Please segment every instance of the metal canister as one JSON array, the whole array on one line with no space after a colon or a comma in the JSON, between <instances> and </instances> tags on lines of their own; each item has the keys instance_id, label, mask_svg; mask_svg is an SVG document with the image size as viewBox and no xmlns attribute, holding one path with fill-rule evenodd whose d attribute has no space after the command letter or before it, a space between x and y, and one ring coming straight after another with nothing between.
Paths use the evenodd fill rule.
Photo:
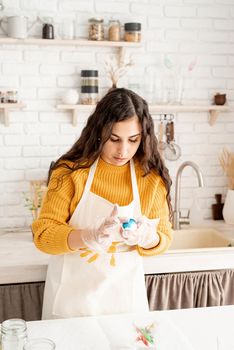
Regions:
<instances>
[{"instance_id":1,"label":"metal canister","mask_svg":"<svg viewBox=\"0 0 234 350\"><path fill-rule=\"evenodd\" d=\"M82 70L81 73L81 103L84 104L95 104L98 102L99 98L98 74L98 70Z\"/></svg>"},{"instance_id":2,"label":"metal canister","mask_svg":"<svg viewBox=\"0 0 234 350\"><path fill-rule=\"evenodd\" d=\"M125 23L124 26L125 32L124 36L124 40L130 42L140 42L141 40L141 23Z\"/></svg>"}]
</instances>

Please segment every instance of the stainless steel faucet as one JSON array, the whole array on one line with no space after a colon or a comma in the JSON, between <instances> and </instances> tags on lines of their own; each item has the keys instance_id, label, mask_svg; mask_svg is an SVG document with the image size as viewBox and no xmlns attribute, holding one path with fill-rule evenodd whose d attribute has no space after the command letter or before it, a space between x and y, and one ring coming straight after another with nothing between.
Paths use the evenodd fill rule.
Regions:
<instances>
[{"instance_id":1,"label":"stainless steel faucet","mask_svg":"<svg viewBox=\"0 0 234 350\"><path fill-rule=\"evenodd\" d=\"M192 167L195 171L198 179L199 188L204 186L203 177L198 165L191 161L184 161L186 162L182 163L178 169L176 176L175 191L175 206L173 216L173 229L176 230L180 229L180 224L189 224L189 218L187 217L181 217L180 212L180 199L181 183L181 179L182 173L184 168L188 166Z\"/></svg>"}]
</instances>

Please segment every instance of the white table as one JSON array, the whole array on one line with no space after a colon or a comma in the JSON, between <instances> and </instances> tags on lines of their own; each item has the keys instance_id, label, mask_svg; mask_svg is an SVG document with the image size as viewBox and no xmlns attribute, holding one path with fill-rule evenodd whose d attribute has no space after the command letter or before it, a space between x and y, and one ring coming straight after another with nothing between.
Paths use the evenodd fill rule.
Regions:
<instances>
[{"instance_id":1,"label":"white table","mask_svg":"<svg viewBox=\"0 0 234 350\"><path fill-rule=\"evenodd\" d=\"M226 306L204 308L188 309L164 311L162 312L169 317L186 335L191 342L195 350L231 350L231 348L222 348L218 349L217 344L217 337L222 341L226 338L226 342L232 342L232 350L234 348L233 325L234 315L234 305Z\"/></svg>"},{"instance_id":2,"label":"white table","mask_svg":"<svg viewBox=\"0 0 234 350\"><path fill-rule=\"evenodd\" d=\"M136 315L128 315L115 315L99 317L89 317L41 321L28 322L29 335L31 338L40 337L48 337L56 342L56 350L91 350L98 349L102 350L115 349L114 344L110 345L103 331L109 327L114 331L115 335L121 334L125 323L131 325L131 320L136 320ZM215 307L195 309L189 309L151 312L146 315L137 315L137 320L143 319L147 317L158 320L160 326L160 319L170 323L172 322L172 328L169 327L164 336L174 339L172 330L175 324L177 330L181 331L189 341L194 350L218 350L217 343L217 336L221 340L227 337L231 339L233 332L234 306L224 306L222 307ZM179 347L168 347L157 350L177 350ZM188 347L178 350L188 350L192 348ZM220 348L219 350L226 350L226 348ZM124 347L125 350L130 348Z\"/></svg>"}]
</instances>

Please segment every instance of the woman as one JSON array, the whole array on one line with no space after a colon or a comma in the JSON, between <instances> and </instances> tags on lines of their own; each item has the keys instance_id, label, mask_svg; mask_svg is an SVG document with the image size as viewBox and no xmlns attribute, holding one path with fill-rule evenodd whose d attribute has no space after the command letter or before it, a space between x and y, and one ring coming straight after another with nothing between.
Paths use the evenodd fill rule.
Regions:
<instances>
[{"instance_id":1,"label":"woman","mask_svg":"<svg viewBox=\"0 0 234 350\"><path fill-rule=\"evenodd\" d=\"M70 317L145 311L148 307L141 256L150 256L162 253L169 247L171 240L171 217L170 192L171 180L158 151L153 122L148 110L147 102L130 90L117 88L111 91L98 103L94 112L89 118L79 138L67 153L62 156L53 164L47 192L39 218L32 225L35 245L42 251L53 255L49 264L46 281L43 306L43 318ZM126 225L130 218L135 219L130 231Z\"/></svg>"}]
</instances>

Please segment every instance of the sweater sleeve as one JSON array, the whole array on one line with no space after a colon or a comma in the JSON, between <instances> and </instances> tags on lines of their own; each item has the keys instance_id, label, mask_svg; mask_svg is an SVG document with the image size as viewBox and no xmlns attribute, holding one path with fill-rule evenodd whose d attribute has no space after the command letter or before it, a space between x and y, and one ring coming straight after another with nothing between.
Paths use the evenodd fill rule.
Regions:
<instances>
[{"instance_id":1,"label":"sweater sleeve","mask_svg":"<svg viewBox=\"0 0 234 350\"><path fill-rule=\"evenodd\" d=\"M161 178L158 184L153 203L151 210L148 216L150 218L160 218L160 220L157 228L157 232L159 236L160 240L157 246L149 249L145 249L141 247L137 247L139 254L143 256L149 256L156 255L160 254L164 252L168 249L170 245L172 240L172 236L171 223L169 219L169 211L168 204L166 198L166 194L167 194L165 186Z\"/></svg>"},{"instance_id":2,"label":"sweater sleeve","mask_svg":"<svg viewBox=\"0 0 234 350\"><path fill-rule=\"evenodd\" d=\"M71 216L70 209L71 200L74 194L74 186L71 175L64 173L67 171L63 168L57 168L52 174L48 187L47 193L43 201L43 205L41 209L39 218L32 223L32 230L34 237L34 242L37 248L46 253L51 254L60 254L68 252L72 252L67 243L68 235L75 228L69 226L68 222ZM62 181L58 181L62 174Z\"/></svg>"}]
</instances>

